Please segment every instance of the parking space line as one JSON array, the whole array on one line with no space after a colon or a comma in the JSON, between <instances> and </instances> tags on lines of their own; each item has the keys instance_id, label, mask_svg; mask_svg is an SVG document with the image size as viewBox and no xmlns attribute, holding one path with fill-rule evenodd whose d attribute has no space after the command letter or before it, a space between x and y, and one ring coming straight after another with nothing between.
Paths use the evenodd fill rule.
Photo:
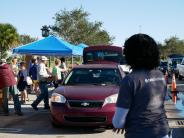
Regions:
<instances>
[{"instance_id":1,"label":"parking space line","mask_svg":"<svg viewBox=\"0 0 184 138\"><path fill-rule=\"evenodd\" d=\"M17 133L23 131L23 129L19 128L0 128L0 133Z\"/></svg>"}]
</instances>

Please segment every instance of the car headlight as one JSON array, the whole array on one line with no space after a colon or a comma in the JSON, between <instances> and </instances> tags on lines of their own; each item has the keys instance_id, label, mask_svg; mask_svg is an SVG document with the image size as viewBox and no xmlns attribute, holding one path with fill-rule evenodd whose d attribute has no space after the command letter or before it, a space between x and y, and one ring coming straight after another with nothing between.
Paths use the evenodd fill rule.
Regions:
<instances>
[{"instance_id":1,"label":"car headlight","mask_svg":"<svg viewBox=\"0 0 184 138\"><path fill-rule=\"evenodd\" d=\"M60 103L66 103L66 98L62 95L57 93L53 93L51 97L51 102Z\"/></svg>"},{"instance_id":2,"label":"car headlight","mask_svg":"<svg viewBox=\"0 0 184 138\"><path fill-rule=\"evenodd\" d=\"M110 96L108 96L105 100L105 101L103 105L109 104L112 103L116 103L118 96L118 94L114 94Z\"/></svg>"}]
</instances>

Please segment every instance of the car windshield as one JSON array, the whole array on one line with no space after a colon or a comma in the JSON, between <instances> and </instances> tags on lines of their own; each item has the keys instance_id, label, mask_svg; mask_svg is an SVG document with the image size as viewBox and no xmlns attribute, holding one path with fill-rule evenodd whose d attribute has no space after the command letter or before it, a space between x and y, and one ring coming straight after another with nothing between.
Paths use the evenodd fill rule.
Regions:
<instances>
[{"instance_id":1,"label":"car windshield","mask_svg":"<svg viewBox=\"0 0 184 138\"><path fill-rule=\"evenodd\" d=\"M101 85L105 86L110 85L119 85L121 80L121 77L119 71L116 69L76 69L72 70L66 79L65 78L64 85L85 85Z\"/></svg>"},{"instance_id":2,"label":"car windshield","mask_svg":"<svg viewBox=\"0 0 184 138\"><path fill-rule=\"evenodd\" d=\"M183 58L176 58L178 59L173 59L172 62L172 66L176 66L176 65L181 63L182 59Z\"/></svg>"},{"instance_id":3,"label":"car windshield","mask_svg":"<svg viewBox=\"0 0 184 138\"><path fill-rule=\"evenodd\" d=\"M174 58L176 59L172 59L172 64L171 64L173 68L176 68L177 64L180 64L182 60L182 58Z\"/></svg>"},{"instance_id":4,"label":"car windshield","mask_svg":"<svg viewBox=\"0 0 184 138\"><path fill-rule=\"evenodd\" d=\"M167 66L169 64L166 62L162 62L161 61L160 66Z\"/></svg>"},{"instance_id":5,"label":"car windshield","mask_svg":"<svg viewBox=\"0 0 184 138\"><path fill-rule=\"evenodd\" d=\"M122 53L115 52L111 51L94 51L90 52L86 52L85 57L85 63L96 61L109 61L123 64L127 64L126 63L124 56L123 57Z\"/></svg>"}]
</instances>

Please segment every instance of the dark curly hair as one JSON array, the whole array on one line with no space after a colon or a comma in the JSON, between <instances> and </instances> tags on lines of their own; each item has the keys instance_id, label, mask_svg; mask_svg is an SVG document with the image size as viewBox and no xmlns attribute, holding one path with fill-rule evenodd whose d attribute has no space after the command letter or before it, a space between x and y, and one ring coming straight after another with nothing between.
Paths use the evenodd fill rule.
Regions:
<instances>
[{"instance_id":1,"label":"dark curly hair","mask_svg":"<svg viewBox=\"0 0 184 138\"><path fill-rule=\"evenodd\" d=\"M126 40L124 46L124 53L127 64L131 66L132 69L143 69L141 68L148 69L153 69L159 66L160 60L160 56L158 47L156 43L153 38L145 34L135 34Z\"/></svg>"}]
</instances>

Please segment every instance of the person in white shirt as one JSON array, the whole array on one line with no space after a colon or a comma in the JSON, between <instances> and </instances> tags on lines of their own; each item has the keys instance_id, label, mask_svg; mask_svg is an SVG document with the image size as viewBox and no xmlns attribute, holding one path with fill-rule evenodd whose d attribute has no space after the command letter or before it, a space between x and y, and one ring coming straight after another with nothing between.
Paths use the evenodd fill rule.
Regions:
<instances>
[{"instance_id":1,"label":"person in white shirt","mask_svg":"<svg viewBox=\"0 0 184 138\"><path fill-rule=\"evenodd\" d=\"M17 63L17 58L15 57L12 59L11 68L14 74L15 78L16 82L17 80L17 76L19 71Z\"/></svg>"},{"instance_id":2,"label":"person in white shirt","mask_svg":"<svg viewBox=\"0 0 184 138\"><path fill-rule=\"evenodd\" d=\"M60 68L62 69L61 76L62 80L66 77L68 70L66 66L65 59L66 58L61 57L63 58L60 58L61 63Z\"/></svg>"},{"instance_id":3,"label":"person in white shirt","mask_svg":"<svg viewBox=\"0 0 184 138\"><path fill-rule=\"evenodd\" d=\"M47 81L48 77L50 76L47 70L46 63L47 65L48 58L44 56L41 56L40 61L40 63L38 65L37 74L37 78L39 82L39 87L41 92L39 96L37 98L31 105L34 110L38 110L37 106L43 99L44 101L44 109L50 109L49 104L48 90Z\"/></svg>"}]
</instances>

